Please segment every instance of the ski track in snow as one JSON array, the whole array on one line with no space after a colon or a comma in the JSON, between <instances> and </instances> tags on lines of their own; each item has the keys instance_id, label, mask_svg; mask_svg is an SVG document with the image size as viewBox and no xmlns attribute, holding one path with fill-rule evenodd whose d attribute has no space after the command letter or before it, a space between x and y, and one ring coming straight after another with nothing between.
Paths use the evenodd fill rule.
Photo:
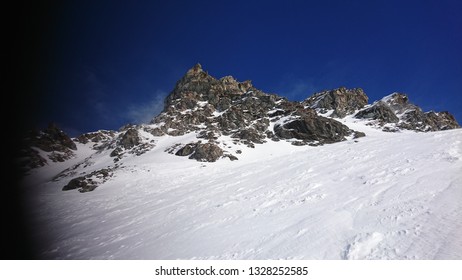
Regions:
<instances>
[{"instance_id":1,"label":"ski track in snow","mask_svg":"<svg viewBox=\"0 0 462 280\"><path fill-rule=\"evenodd\" d=\"M41 257L47 259L462 259L462 130L422 133L409 132L387 133L344 119L352 129L366 132L366 137L318 147L297 147L285 142L269 142L252 149L242 146L235 146L243 151L238 161L221 160L214 163L201 163L165 153L165 148L171 146L174 137L159 139L156 148L142 156L125 159L124 165L112 178L92 192L82 194L76 191L61 191L64 182L46 182L65 167L50 166L38 171L28 179L39 183L28 187L31 222L41 249ZM92 159L95 168L107 165L109 161L102 156ZM90 157L89 150L82 149L78 149Z\"/></svg>"}]
</instances>

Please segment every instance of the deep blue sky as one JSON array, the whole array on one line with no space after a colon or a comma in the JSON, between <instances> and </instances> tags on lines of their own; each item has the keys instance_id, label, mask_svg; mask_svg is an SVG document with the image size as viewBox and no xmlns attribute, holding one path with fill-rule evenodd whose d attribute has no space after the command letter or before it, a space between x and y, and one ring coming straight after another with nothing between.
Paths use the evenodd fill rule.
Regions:
<instances>
[{"instance_id":1,"label":"deep blue sky","mask_svg":"<svg viewBox=\"0 0 462 280\"><path fill-rule=\"evenodd\" d=\"M37 117L30 117L34 124L42 127L52 120L72 135L99 129L116 129L129 122L147 121L160 111L163 99L173 88L177 80L198 61L213 76L218 78L230 74L240 81L250 79L256 87L266 92L280 94L292 100L302 100L317 91L343 86L364 88L371 102L395 91L407 93L414 103L426 110L449 110L462 123L462 5L460 1L389 1L235 1L169 1L68 1L40 6L26 24L35 39L23 60L30 56L38 65L28 74L36 74L34 90Z\"/></svg>"}]
</instances>

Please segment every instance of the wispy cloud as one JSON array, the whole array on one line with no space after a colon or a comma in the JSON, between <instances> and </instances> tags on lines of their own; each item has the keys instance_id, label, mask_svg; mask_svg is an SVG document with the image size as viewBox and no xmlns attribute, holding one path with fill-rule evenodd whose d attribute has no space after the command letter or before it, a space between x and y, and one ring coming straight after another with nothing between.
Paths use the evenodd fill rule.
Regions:
<instances>
[{"instance_id":1,"label":"wispy cloud","mask_svg":"<svg viewBox=\"0 0 462 280\"><path fill-rule=\"evenodd\" d=\"M83 83L85 86L85 101L88 106L96 117L99 123L99 126L108 126L111 128L121 126L127 122L135 124L148 123L163 110L164 100L168 93L160 90L154 91L149 101L142 102L125 105L120 100L111 100L110 96L115 95L115 96L120 95L120 89L115 89L114 86L107 85L101 77L99 76L97 71L86 69L83 79Z\"/></svg>"},{"instance_id":2,"label":"wispy cloud","mask_svg":"<svg viewBox=\"0 0 462 280\"><path fill-rule=\"evenodd\" d=\"M164 104L164 100L168 93L159 90L153 95L152 100L146 103L138 104L133 104L128 107L127 113L127 117L129 121L135 123L135 124L148 123L163 110Z\"/></svg>"},{"instance_id":3,"label":"wispy cloud","mask_svg":"<svg viewBox=\"0 0 462 280\"><path fill-rule=\"evenodd\" d=\"M281 87L280 93L284 96L288 98L290 100L302 100L306 98L317 91L319 91L318 90L314 84L314 83L309 80L293 79L289 80L291 81L285 81Z\"/></svg>"}]
</instances>

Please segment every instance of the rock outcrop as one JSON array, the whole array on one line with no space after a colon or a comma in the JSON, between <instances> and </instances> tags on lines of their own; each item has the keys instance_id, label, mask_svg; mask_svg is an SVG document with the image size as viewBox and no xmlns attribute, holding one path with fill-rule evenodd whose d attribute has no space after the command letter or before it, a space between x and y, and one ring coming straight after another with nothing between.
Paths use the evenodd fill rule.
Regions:
<instances>
[{"instance_id":1,"label":"rock outcrop","mask_svg":"<svg viewBox=\"0 0 462 280\"><path fill-rule=\"evenodd\" d=\"M306 99L302 103L310 108L317 109L320 113L324 114L328 112L329 110L333 110L331 114L327 116L329 117L344 118L345 116L353 113L357 110L362 108L368 104L368 97L361 88L348 89L344 87L340 87L340 88L332 90L328 90L317 93Z\"/></svg>"},{"instance_id":2,"label":"rock outcrop","mask_svg":"<svg viewBox=\"0 0 462 280\"><path fill-rule=\"evenodd\" d=\"M173 90L165 100L165 107L162 113L152 120L151 124L155 126L154 130L156 135L165 134L173 136L183 135L194 131L199 138L207 139L212 145L221 135L229 136L234 139L236 143L242 143L250 147L264 143L269 140L277 141L282 140L300 140L293 143L299 145L331 143L341 141L354 132L335 120L318 116L314 109L309 108L298 102L292 102L274 94L267 94L253 87L250 81L239 82L229 75L218 80L206 73L198 63L180 79ZM355 104L361 101L352 101L350 97L353 93L347 90L340 90L347 95L345 101L349 104ZM355 94L360 95L361 91L356 89ZM339 107L339 112L348 112L343 109ZM201 160L207 160L209 157L201 157ZM343 97L337 98L343 103ZM191 148L184 146L187 151ZM367 101L367 97L361 96ZM180 153L184 153L183 149Z\"/></svg>"},{"instance_id":3,"label":"rock outcrop","mask_svg":"<svg viewBox=\"0 0 462 280\"><path fill-rule=\"evenodd\" d=\"M282 139L289 139L294 138L302 141L296 144L308 144L315 145L327 143L332 143L341 141L345 139L345 137L350 135L354 132L346 126L335 120L328 118L318 116L314 117L317 114L313 111L309 111L311 114L306 114L301 118L289 121L283 124L277 124L274 128L275 134Z\"/></svg>"},{"instance_id":4,"label":"rock outcrop","mask_svg":"<svg viewBox=\"0 0 462 280\"><path fill-rule=\"evenodd\" d=\"M69 149L72 150L77 150L76 145L67 134L66 134L52 122L46 129L37 133L33 131L30 139L31 143L31 146L34 146L46 152L58 151L63 152Z\"/></svg>"},{"instance_id":5,"label":"rock outcrop","mask_svg":"<svg viewBox=\"0 0 462 280\"><path fill-rule=\"evenodd\" d=\"M78 143L86 144L90 142L93 143L92 148L96 150L100 149L102 145L106 144L112 141L116 135L116 131L108 130L99 130L99 131L82 134L75 139Z\"/></svg>"},{"instance_id":6,"label":"rock outcrop","mask_svg":"<svg viewBox=\"0 0 462 280\"><path fill-rule=\"evenodd\" d=\"M393 124L393 126L385 126L384 131L395 131L400 129L404 129L424 132L444 130L457 128L461 128L454 117L448 112L443 112L437 113L432 111L428 112L424 112L421 108L409 102L409 99L407 95L399 93L394 93L385 97L366 108L358 112L354 118L374 120L381 126L388 124Z\"/></svg>"},{"instance_id":7,"label":"rock outcrop","mask_svg":"<svg viewBox=\"0 0 462 280\"><path fill-rule=\"evenodd\" d=\"M77 177L70 180L68 184L63 187L62 190L65 191L76 189L80 192L85 193L83 192L88 192L92 191L97 188L99 184L103 183L109 179L113 175L112 168L104 168L99 170L94 171L87 175Z\"/></svg>"},{"instance_id":8,"label":"rock outcrop","mask_svg":"<svg viewBox=\"0 0 462 280\"><path fill-rule=\"evenodd\" d=\"M373 105L358 112L355 116L356 118L363 119L369 119L378 120L381 125L388 123L398 123L399 119L395 114L391 108L386 103L382 101L379 101Z\"/></svg>"},{"instance_id":9,"label":"rock outcrop","mask_svg":"<svg viewBox=\"0 0 462 280\"><path fill-rule=\"evenodd\" d=\"M190 159L194 159L198 161L207 162L214 162L224 155L223 151L220 147L215 144L211 143L202 143L199 142L195 143L191 143L184 146L177 151L174 155L181 156L189 156Z\"/></svg>"},{"instance_id":10,"label":"rock outcrop","mask_svg":"<svg viewBox=\"0 0 462 280\"><path fill-rule=\"evenodd\" d=\"M76 145L71 138L53 123L50 123L47 128L41 131L34 130L29 132L29 136L24 139L23 147L20 151L19 166L26 172L31 169L43 166L47 164L49 160L53 162L63 162L75 156L75 152L77 149Z\"/></svg>"}]
</instances>

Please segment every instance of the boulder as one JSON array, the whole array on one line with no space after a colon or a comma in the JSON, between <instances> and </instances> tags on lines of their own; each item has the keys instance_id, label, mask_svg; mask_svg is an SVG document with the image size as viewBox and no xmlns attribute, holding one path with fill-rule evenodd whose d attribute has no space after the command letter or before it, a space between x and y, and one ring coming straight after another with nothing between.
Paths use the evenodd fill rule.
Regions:
<instances>
[{"instance_id":1,"label":"boulder","mask_svg":"<svg viewBox=\"0 0 462 280\"><path fill-rule=\"evenodd\" d=\"M196 143L190 143L185 145L178 150L174 155L181 156L189 156L190 159L194 159L198 161L205 162L214 162L224 155L223 150L215 144L211 143L204 143L198 142Z\"/></svg>"},{"instance_id":2,"label":"boulder","mask_svg":"<svg viewBox=\"0 0 462 280\"><path fill-rule=\"evenodd\" d=\"M192 154L195 151L197 144L193 143L191 143L184 146L175 153L175 155L180 156L188 156Z\"/></svg>"},{"instance_id":3,"label":"boulder","mask_svg":"<svg viewBox=\"0 0 462 280\"><path fill-rule=\"evenodd\" d=\"M88 192L92 191L97 188L97 185L93 182L88 180L84 177L79 177L71 180L67 185L62 188L63 191L73 190L74 189L78 189L80 193L81 192Z\"/></svg>"},{"instance_id":4,"label":"boulder","mask_svg":"<svg viewBox=\"0 0 462 280\"><path fill-rule=\"evenodd\" d=\"M223 156L223 150L219 147L216 145L212 143L208 143L202 144L200 143L196 145L194 153L188 158L192 159L196 159L197 161L208 162L214 162Z\"/></svg>"},{"instance_id":5,"label":"boulder","mask_svg":"<svg viewBox=\"0 0 462 280\"><path fill-rule=\"evenodd\" d=\"M93 171L89 174L71 179L68 184L63 187L62 190L65 191L77 189L80 193L89 192L95 190L99 185L107 181L113 174L113 172L116 167L110 168L105 168Z\"/></svg>"},{"instance_id":6,"label":"boulder","mask_svg":"<svg viewBox=\"0 0 462 280\"><path fill-rule=\"evenodd\" d=\"M318 141L320 143L331 143L345 140L345 136L350 135L353 131L339 122L332 119L318 116L314 118L307 117L286 122L282 125L276 125L274 128L275 134L279 137L285 139L290 139L294 138L308 142Z\"/></svg>"}]
</instances>

